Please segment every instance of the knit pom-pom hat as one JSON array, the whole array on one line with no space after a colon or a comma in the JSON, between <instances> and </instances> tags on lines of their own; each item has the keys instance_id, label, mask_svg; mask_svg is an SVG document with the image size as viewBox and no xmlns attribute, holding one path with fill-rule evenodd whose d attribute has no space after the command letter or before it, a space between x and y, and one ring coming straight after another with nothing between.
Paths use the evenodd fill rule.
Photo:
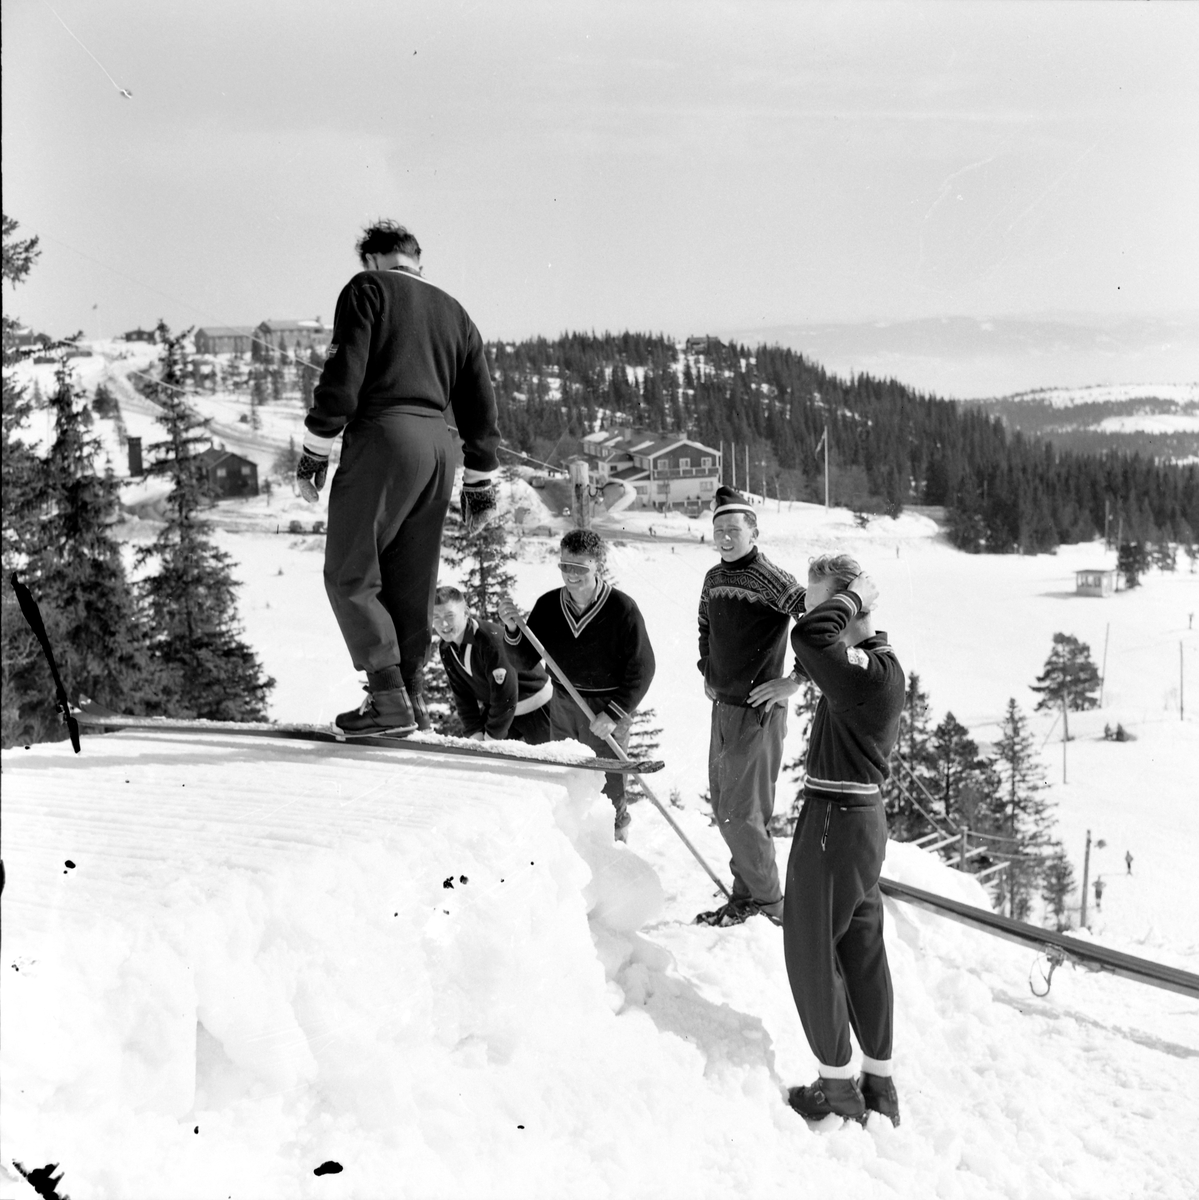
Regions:
<instances>
[{"instance_id":1,"label":"knit pom-pom hat","mask_svg":"<svg viewBox=\"0 0 1199 1200\"><path fill-rule=\"evenodd\" d=\"M711 506L713 519L721 514L742 512L756 515L753 506L739 493L728 486L722 486L717 489Z\"/></svg>"}]
</instances>

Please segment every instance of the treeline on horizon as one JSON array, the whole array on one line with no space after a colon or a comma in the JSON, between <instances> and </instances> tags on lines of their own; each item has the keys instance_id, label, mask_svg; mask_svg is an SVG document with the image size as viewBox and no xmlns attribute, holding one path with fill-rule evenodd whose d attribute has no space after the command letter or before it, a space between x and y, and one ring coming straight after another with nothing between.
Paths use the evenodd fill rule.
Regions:
<instances>
[{"instance_id":1,"label":"treeline on horizon","mask_svg":"<svg viewBox=\"0 0 1199 1200\"><path fill-rule=\"evenodd\" d=\"M745 487L745 447L749 450L750 490L771 499L824 501L823 450L816 449L828 425L831 501L863 512L896 514L908 505L945 506L952 543L968 552L1035 553L1109 533L1124 541L1193 543L1199 526L1199 474L1194 465L1165 464L1138 453L1090 454L1058 450L1052 442L1024 436L976 407L919 392L893 379L879 380L863 373L843 380L789 348L762 345L755 348L710 339L694 353L683 353L663 334L570 332L557 337L488 344L502 432L511 447L535 458L558 463L581 449L581 439L600 419L689 436L728 454L735 443L737 485Z\"/></svg>"}]
</instances>

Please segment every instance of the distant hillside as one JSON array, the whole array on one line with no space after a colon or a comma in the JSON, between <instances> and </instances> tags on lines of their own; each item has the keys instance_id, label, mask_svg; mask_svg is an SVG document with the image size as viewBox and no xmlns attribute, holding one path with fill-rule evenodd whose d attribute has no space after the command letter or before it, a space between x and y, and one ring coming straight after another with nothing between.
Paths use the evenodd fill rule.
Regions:
<instances>
[{"instance_id":1,"label":"distant hillside","mask_svg":"<svg viewBox=\"0 0 1199 1200\"><path fill-rule=\"evenodd\" d=\"M676 342L658 334L571 334L488 346L499 403L501 428L513 448L554 463L580 450L580 438L601 424L625 423L653 430L682 431L726 452L731 483L734 444L738 485L746 486L744 465L748 454L750 489L771 497L821 500L824 494L823 455L816 450L827 424L830 448L830 491L833 502L868 511L896 511L908 504L945 505L954 543L969 551L1033 553L1101 534L1108 518L1118 521L1127 539L1191 542L1199 525L1199 468L1157 462L1145 453L1082 453L1053 447L1008 428L981 406L942 400L863 373L842 379L796 352L776 345L751 347L702 337Z\"/></svg>"},{"instance_id":2,"label":"distant hillside","mask_svg":"<svg viewBox=\"0 0 1199 1200\"><path fill-rule=\"evenodd\" d=\"M1039 389L1001 398L974 402L987 412L1001 418L1009 429L1050 440L1059 448L1095 454L1116 451L1141 454L1169 462L1199 462L1199 383L1188 384L1118 385L1065 389Z\"/></svg>"},{"instance_id":3,"label":"distant hillside","mask_svg":"<svg viewBox=\"0 0 1199 1200\"><path fill-rule=\"evenodd\" d=\"M743 344L782 344L821 362L830 371L849 376L864 372L880 378L897 378L918 390L949 398L985 399L1039 388L1147 380L1194 382L1199 375L1199 313L1165 318L1107 318L1083 315L1051 319L942 317L900 321L801 324L725 331L726 335Z\"/></svg>"}]
</instances>

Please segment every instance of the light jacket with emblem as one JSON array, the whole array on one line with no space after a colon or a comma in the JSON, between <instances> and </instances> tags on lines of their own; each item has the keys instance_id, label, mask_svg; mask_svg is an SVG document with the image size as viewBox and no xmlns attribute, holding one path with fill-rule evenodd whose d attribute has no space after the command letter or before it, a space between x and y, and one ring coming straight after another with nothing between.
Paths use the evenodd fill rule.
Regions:
<instances>
[{"instance_id":1,"label":"light jacket with emblem","mask_svg":"<svg viewBox=\"0 0 1199 1200\"><path fill-rule=\"evenodd\" d=\"M456 709L468 735L482 731L495 740L507 737L513 717L537 710L551 699L553 688L544 667L538 662L519 664L513 661L505 647L502 626L471 617L468 622L460 645L443 639L438 646L454 698Z\"/></svg>"},{"instance_id":2,"label":"light jacket with emblem","mask_svg":"<svg viewBox=\"0 0 1199 1200\"><path fill-rule=\"evenodd\" d=\"M631 715L644 697L654 677L656 662L641 612L632 598L601 580L595 601L582 613L575 611L565 587L544 594L537 600L528 618L528 626L571 682L597 713L603 710L617 722ZM514 659L526 664L538 657L519 629L510 633L505 629L505 642Z\"/></svg>"},{"instance_id":3,"label":"light jacket with emblem","mask_svg":"<svg viewBox=\"0 0 1199 1200\"><path fill-rule=\"evenodd\" d=\"M853 592L841 592L800 617L791 634L797 675L808 677L822 692L813 718L806 762L806 787L820 791L872 799L889 773L888 761L897 739L906 686L904 673L884 633L878 632L849 647L838 640L845 629L861 612L862 600Z\"/></svg>"}]
</instances>

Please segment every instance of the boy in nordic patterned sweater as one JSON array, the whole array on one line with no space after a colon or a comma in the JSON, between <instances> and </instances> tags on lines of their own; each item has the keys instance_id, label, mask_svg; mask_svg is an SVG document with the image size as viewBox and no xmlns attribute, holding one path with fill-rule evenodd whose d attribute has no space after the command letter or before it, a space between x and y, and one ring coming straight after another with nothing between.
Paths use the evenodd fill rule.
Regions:
<instances>
[{"instance_id":1,"label":"boy in nordic patterned sweater","mask_svg":"<svg viewBox=\"0 0 1199 1200\"><path fill-rule=\"evenodd\" d=\"M899 1124L898 1100L891 1076L893 993L883 936L883 904L878 882L886 847L887 825L879 786L889 775L888 760L896 742L906 686L903 671L883 632L875 632L869 614L877 601L878 589L849 555L825 555L811 561L803 615L790 637L800 671L822 691L813 719L807 756L803 806L789 856L783 924L786 965L793 996L821 1076L813 1085L790 1089L789 1104L807 1118L818 1118L831 1113L861 1118L871 1108ZM851 1063L851 1027L863 1053L862 1074L856 1083Z\"/></svg>"},{"instance_id":2,"label":"boy in nordic patterned sweater","mask_svg":"<svg viewBox=\"0 0 1199 1200\"><path fill-rule=\"evenodd\" d=\"M565 585L539 597L528 617L527 625L591 708L591 715L584 714L564 689L556 689L550 707L554 739L574 738L606 757L612 753L604 738L611 736L626 751L633 715L647 692L655 672L655 658L640 610L631 597L612 587L602 576L607 547L600 536L590 530L571 530L561 540L559 565ZM513 663L530 664L540 657L518 628L519 608L506 596L497 608L506 628L505 643ZM615 809L615 837L626 842L629 821L624 774L606 774L604 789Z\"/></svg>"},{"instance_id":3,"label":"boy in nordic patterned sweater","mask_svg":"<svg viewBox=\"0 0 1199 1200\"><path fill-rule=\"evenodd\" d=\"M423 669L430 650L430 626L443 526L453 488L456 455L444 414L450 408L462 443L465 468L460 500L468 531L495 518L498 430L496 404L480 333L457 300L422 278L419 243L408 229L386 220L368 228L356 247L363 269L346 284L337 300L332 343L315 390L296 476L299 494L314 503L326 478L331 446L342 435L341 462L331 484L324 575L327 594L355 668L367 674L368 696L361 708L337 715L336 725L349 735L387 730L404 734L429 724L421 695Z\"/></svg>"},{"instance_id":4,"label":"boy in nordic patterned sweater","mask_svg":"<svg viewBox=\"0 0 1199 1200\"><path fill-rule=\"evenodd\" d=\"M511 662L505 648L503 626L470 616L463 593L450 585L437 588L432 624L440 639L439 651L466 736L485 741L513 739L539 745L553 739L549 706L554 690L542 663L517 666Z\"/></svg>"},{"instance_id":5,"label":"boy in nordic patterned sweater","mask_svg":"<svg viewBox=\"0 0 1199 1200\"><path fill-rule=\"evenodd\" d=\"M791 620L802 612L803 590L792 575L774 565L755 545L758 535L756 515L751 505L730 487L720 487L713 503L713 542L723 561L705 575L699 606L699 662L706 693L713 702L709 754L710 796L719 829L731 851L732 897L723 907L697 915L697 924L735 925L757 912L781 923L783 904L772 839L767 827L773 813L776 779L781 765L788 699L799 689L798 680L783 673L786 642Z\"/></svg>"}]
</instances>

